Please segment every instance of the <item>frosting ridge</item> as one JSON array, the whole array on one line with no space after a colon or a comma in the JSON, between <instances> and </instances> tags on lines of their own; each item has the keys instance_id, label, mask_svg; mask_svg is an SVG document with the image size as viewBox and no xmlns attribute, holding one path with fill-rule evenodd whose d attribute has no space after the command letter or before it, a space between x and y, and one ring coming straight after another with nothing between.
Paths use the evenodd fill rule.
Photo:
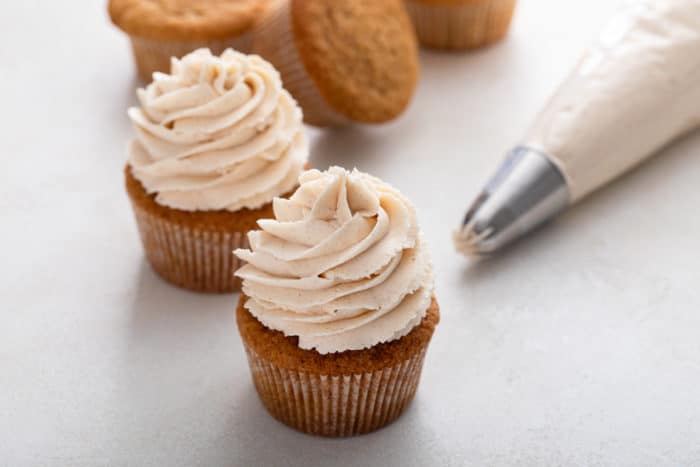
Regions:
<instances>
[{"instance_id":1,"label":"frosting ridge","mask_svg":"<svg viewBox=\"0 0 700 467\"><path fill-rule=\"evenodd\" d=\"M310 170L300 174L298 190L288 199L274 198L273 205L275 218L258 221L261 230L249 232L250 249L237 249L234 254L248 263L235 273L243 279L242 291L249 297L245 307L265 326L299 338L299 347L325 353L359 350L403 337L421 321L431 303L433 291L432 268L412 204L395 189L380 180L356 170L349 172L339 167L332 167L327 171Z\"/></svg>"},{"instance_id":2,"label":"frosting ridge","mask_svg":"<svg viewBox=\"0 0 700 467\"><path fill-rule=\"evenodd\" d=\"M129 147L129 161L134 175L149 193L156 193L156 202L169 207L190 211L255 209L292 190L306 162L308 151L308 143L303 130L301 110L288 92L284 89L279 75L272 65L255 55L247 55L228 49L218 58L207 49L199 49L180 59L172 59L171 74L155 73L153 82L136 93L141 106L132 108L127 111L137 135Z\"/></svg>"}]
</instances>

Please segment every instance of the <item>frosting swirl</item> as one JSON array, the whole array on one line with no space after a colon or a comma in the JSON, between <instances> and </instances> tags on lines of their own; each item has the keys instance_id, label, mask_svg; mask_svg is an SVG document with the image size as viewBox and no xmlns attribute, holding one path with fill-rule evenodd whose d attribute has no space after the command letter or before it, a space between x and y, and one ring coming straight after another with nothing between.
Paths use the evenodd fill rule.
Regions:
<instances>
[{"instance_id":1,"label":"frosting swirl","mask_svg":"<svg viewBox=\"0 0 700 467\"><path fill-rule=\"evenodd\" d=\"M300 186L290 199L274 198L273 205L275 218L258 221L261 230L249 232L251 250L237 249L234 254L248 263L235 273L243 279L242 290L249 298L245 306L264 326L298 338L299 347L325 353L363 349L404 336L422 320L432 300L433 286L432 267L417 222L414 207L398 191L380 180L355 170L351 173L339 167L332 167L326 172L306 171L299 178Z\"/></svg>"},{"instance_id":2,"label":"frosting swirl","mask_svg":"<svg viewBox=\"0 0 700 467\"><path fill-rule=\"evenodd\" d=\"M189 211L254 209L293 189L305 164L308 153L308 143L303 131L301 110L282 84L279 74L270 64L258 56L241 54L228 48L220 57L213 56L208 49L199 49L180 59L172 59L171 74L154 73L154 81L144 89L137 90L140 107L130 108L128 114L137 133L129 148L129 160L133 174L149 193L156 193L156 201L161 205Z\"/></svg>"}]
</instances>

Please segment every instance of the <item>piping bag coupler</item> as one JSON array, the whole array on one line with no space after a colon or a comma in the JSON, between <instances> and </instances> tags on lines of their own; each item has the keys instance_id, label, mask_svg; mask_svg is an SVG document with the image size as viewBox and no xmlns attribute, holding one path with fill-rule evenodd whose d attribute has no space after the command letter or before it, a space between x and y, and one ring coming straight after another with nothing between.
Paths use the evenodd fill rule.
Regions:
<instances>
[{"instance_id":1,"label":"piping bag coupler","mask_svg":"<svg viewBox=\"0 0 700 467\"><path fill-rule=\"evenodd\" d=\"M630 4L617 15L594 44L586 51L576 67L543 109L520 144L511 151L500 168L471 206L460 229L454 235L455 245L460 252L470 256L482 256L494 252L555 216L572 204L631 169L676 138L700 126L700 0L642 0Z\"/></svg>"}]
</instances>

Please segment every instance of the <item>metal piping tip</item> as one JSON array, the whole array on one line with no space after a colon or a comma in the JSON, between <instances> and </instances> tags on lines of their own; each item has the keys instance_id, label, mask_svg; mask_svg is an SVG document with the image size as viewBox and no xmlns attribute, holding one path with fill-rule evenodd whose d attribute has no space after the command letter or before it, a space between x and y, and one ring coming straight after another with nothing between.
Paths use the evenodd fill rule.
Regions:
<instances>
[{"instance_id":1,"label":"metal piping tip","mask_svg":"<svg viewBox=\"0 0 700 467\"><path fill-rule=\"evenodd\" d=\"M545 155L532 149L520 146L512 150L502 165L469 209L460 228L454 233L453 238L457 251L467 256L480 257L494 252L550 219L566 208L569 202L569 190L564 176L558 167Z\"/></svg>"},{"instance_id":2,"label":"metal piping tip","mask_svg":"<svg viewBox=\"0 0 700 467\"><path fill-rule=\"evenodd\" d=\"M468 257L478 258L485 255L485 251L479 247L484 239L488 236L490 232L477 233L473 228L473 226L469 224L453 232L453 241L457 251Z\"/></svg>"}]
</instances>

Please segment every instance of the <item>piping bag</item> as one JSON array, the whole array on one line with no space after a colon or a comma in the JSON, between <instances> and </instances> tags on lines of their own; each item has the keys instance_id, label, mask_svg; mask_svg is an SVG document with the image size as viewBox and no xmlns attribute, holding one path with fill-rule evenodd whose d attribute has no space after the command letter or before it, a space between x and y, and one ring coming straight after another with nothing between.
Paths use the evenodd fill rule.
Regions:
<instances>
[{"instance_id":1,"label":"piping bag","mask_svg":"<svg viewBox=\"0 0 700 467\"><path fill-rule=\"evenodd\" d=\"M480 256L492 253L548 220L594 191L628 171L678 137L700 126L700 0L640 0L627 6L614 18L601 35L588 49L568 77L539 114L519 145L510 151L500 168L472 205L454 239L457 250L469 256Z\"/></svg>"}]
</instances>

